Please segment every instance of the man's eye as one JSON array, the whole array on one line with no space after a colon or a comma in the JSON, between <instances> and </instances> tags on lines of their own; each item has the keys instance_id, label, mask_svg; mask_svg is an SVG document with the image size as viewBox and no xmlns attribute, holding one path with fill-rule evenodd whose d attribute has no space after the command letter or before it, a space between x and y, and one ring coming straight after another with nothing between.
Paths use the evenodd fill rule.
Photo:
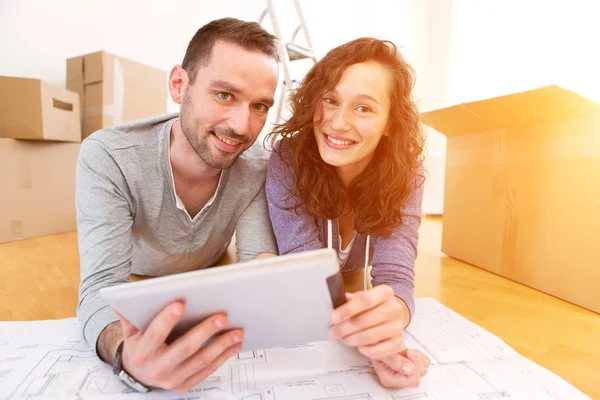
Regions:
<instances>
[{"instance_id":1,"label":"man's eye","mask_svg":"<svg viewBox=\"0 0 600 400\"><path fill-rule=\"evenodd\" d=\"M230 98L230 94L229 94L225 92L220 92L217 94L220 99L223 100L228 100Z\"/></svg>"},{"instance_id":2,"label":"man's eye","mask_svg":"<svg viewBox=\"0 0 600 400\"><path fill-rule=\"evenodd\" d=\"M266 105L262 104L257 104L253 107L258 111L266 111L267 108Z\"/></svg>"}]
</instances>

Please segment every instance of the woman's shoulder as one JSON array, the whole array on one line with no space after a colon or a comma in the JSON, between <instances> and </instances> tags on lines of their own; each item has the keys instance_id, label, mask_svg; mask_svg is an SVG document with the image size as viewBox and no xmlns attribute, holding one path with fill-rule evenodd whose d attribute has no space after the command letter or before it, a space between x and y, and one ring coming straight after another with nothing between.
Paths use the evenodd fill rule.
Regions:
<instances>
[{"instance_id":1,"label":"woman's shoulder","mask_svg":"<svg viewBox=\"0 0 600 400\"><path fill-rule=\"evenodd\" d=\"M267 179L266 183L268 192L276 192L287 193L293 185L295 178L292 162L293 158L289 142L290 139L284 138L276 143L269 158L268 166Z\"/></svg>"},{"instance_id":2,"label":"woman's shoulder","mask_svg":"<svg viewBox=\"0 0 600 400\"><path fill-rule=\"evenodd\" d=\"M291 138L283 138L273 145L273 149L269 158L269 169L274 168L278 170L291 169L291 162L293 158L292 154L291 143Z\"/></svg>"}]
</instances>

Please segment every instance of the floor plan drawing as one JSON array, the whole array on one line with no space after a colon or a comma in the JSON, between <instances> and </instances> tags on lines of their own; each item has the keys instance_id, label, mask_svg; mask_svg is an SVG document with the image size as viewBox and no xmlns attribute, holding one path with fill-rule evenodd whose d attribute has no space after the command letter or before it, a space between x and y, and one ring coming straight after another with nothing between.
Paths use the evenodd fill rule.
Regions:
<instances>
[{"instance_id":1,"label":"floor plan drawing","mask_svg":"<svg viewBox=\"0 0 600 400\"><path fill-rule=\"evenodd\" d=\"M415 393L417 394L405 395L406 396L400 395L394 396L393 395L392 400L419 400L428 399L426 400L432 399L436 399L434 398L429 396L425 393Z\"/></svg>"},{"instance_id":2,"label":"floor plan drawing","mask_svg":"<svg viewBox=\"0 0 600 400\"><path fill-rule=\"evenodd\" d=\"M131 392L114 375L110 369L106 369L97 359L96 354L79 340L69 340L58 350L48 351L35 366L8 399L43 399L58 396L67 390L78 397L84 398L88 396L126 394ZM76 349L82 346L86 349Z\"/></svg>"},{"instance_id":3,"label":"floor plan drawing","mask_svg":"<svg viewBox=\"0 0 600 400\"><path fill-rule=\"evenodd\" d=\"M79 334L80 330L75 319L27 322L0 322L0 400L69 399L84 400L121 399L200 400L440 400L446 399L477 400L559 399L574 400L589 398L554 374L521 356L503 341L432 299L417 299L414 318L404 337L406 346L419 349L431 357L432 365L418 388L388 391L380 384L369 360L355 350L335 341L324 341L253 351L242 351L228 361L212 375L185 394L156 390L145 395L134 393L114 376L110 367L101 361Z\"/></svg>"},{"instance_id":4,"label":"floor plan drawing","mask_svg":"<svg viewBox=\"0 0 600 400\"><path fill-rule=\"evenodd\" d=\"M358 394L342 396L316 398L312 400L373 400L373 398L370 394L366 393L361 393L363 394Z\"/></svg>"},{"instance_id":5,"label":"floor plan drawing","mask_svg":"<svg viewBox=\"0 0 600 400\"><path fill-rule=\"evenodd\" d=\"M235 356L236 364L247 363L252 363L267 362L265 350L257 350L255 351L248 351L239 353Z\"/></svg>"},{"instance_id":6,"label":"floor plan drawing","mask_svg":"<svg viewBox=\"0 0 600 400\"><path fill-rule=\"evenodd\" d=\"M249 390L257 389L257 385L254 370L254 365L250 364L245 364L240 364L231 366L231 377L232 393L237 393Z\"/></svg>"}]
</instances>

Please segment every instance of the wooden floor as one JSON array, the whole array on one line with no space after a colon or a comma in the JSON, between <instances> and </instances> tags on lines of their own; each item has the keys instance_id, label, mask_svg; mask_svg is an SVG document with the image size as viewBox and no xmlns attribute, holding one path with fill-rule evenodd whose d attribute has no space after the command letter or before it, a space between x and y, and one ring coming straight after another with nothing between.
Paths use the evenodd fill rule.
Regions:
<instances>
[{"instance_id":1,"label":"wooden floor","mask_svg":"<svg viewBox=\"0 0 600 400\"><path fill-rule=\"evenodd\" d=\"M417 269L416 296L434 298L504 340L518 352L559 375L593 398L600 399L600 315L448 257L441 253L441 217L427 217L422 222ZM0 320L24 320L74 317L77 300L79 272L76 233L68 233L0 245Z\"/></svg>"}]
</instances>

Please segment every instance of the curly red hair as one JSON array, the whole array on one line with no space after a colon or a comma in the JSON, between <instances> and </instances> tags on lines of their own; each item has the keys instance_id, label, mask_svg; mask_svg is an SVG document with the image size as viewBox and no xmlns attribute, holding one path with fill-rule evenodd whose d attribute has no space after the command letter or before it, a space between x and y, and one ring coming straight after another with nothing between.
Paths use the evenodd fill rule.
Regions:
<instances>
[{"instance_id":1,"label":"curly red hair","mask_svg":"<svg viewBox=\"0 0 600 400\"><path fill-rule=\"evenodd\" d=\"M295 184L289 196L297 196L296 209L303 204L311 216L332 219L341 216L348 201L355 212L355 228L358 232L382 236L390 234L392 230L402 224L401 210L415 190L423 183L422 166L422 156L425 140L417 107L412 98L414 83L413 71L392 42L369 38L359 38L333 49L308 72L301 85L290 97L292 116L289 120L276 126L269 136L273 150L285 161L285 157L281 157L282 146L275 145L279 138L284 139L286 151L291 151L291 167L295 176ZM387 129L390 135L381 137L374 156L363 172L352 181L349 187L345 187L334 168L323 161L319 153L313 129L315 111L322 116L322 98L325 92L333 89L340 80L342 74L349 65L375 60L390 71L394 83L390 93L391 105Z\"/></svg>"}]
</instances>

